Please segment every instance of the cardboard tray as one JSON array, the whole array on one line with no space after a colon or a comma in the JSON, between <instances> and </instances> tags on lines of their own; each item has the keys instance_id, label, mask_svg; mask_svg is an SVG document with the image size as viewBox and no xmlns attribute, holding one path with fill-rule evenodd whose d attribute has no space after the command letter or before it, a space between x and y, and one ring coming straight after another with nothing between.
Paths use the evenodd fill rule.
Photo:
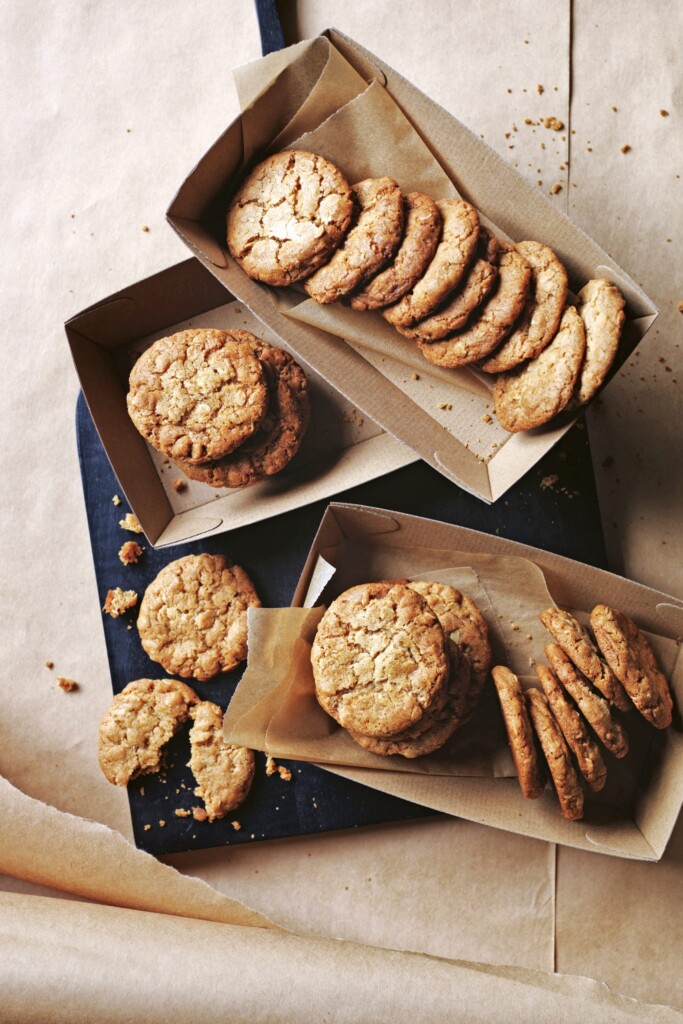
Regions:
<instances>
[{"instance_id":1,"label":"cardboard tray","mask_svg":"<svg viewBox=\"0 0 683 1024\"><path fill-rule=\"evenodd\" d=\"M357 351L325 331L287 317L270 289L248 278L228 254L225 243L225 211L238 183L292 118L325 71L318 38L278 54L277 63L255 62L250 77L252 95L257 96L248 108L250 127L246 130L240 115L202 158L181 187L166 214L171 225L212 274L277 334L303 361L311 365L364 412L450 480L489 503L498 499L570 428L572 417L536 430L510 436L487 458L471 450L440 421ZM652 324L657 312L651 301L614 260L482 140L377 57L333 28L323 36L367 82L379 82L407 117L460 193L503 233L514 240L536 238L551 246L567 267L572 291L594 276L608 277L620 287L627 301L627 325L613 373L623 364ZM471 413L472 394L450 385L454 417Z\"/></svg>"}]
</instances>

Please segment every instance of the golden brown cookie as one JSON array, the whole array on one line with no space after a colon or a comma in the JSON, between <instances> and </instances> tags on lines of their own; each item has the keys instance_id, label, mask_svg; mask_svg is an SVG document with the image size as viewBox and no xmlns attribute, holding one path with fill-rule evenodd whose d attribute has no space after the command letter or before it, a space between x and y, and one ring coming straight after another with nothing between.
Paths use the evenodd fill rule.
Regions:
<instances>
[{"instance_id":1,"label":"golden brown cookie","mask_svg":"<svg viewBox=\"0 0 683 1024\"><path fill-rule=\"evenodd\" d=\"M667 680L659 668L653 651L649 643L633 621L624 614L605 605L597 605L591 613L590 620L600 650L614 673L641 714L656 728L663 729L670 725L672 720L672 699Z\"/></svg>"},{"instance_id":2,"label":"golden brown cookie","mask_svg":"<svg viewBox=\"0 0 683 1024\"><path fill-rule=\"evenodd\" d=\"M538 798L544 790L544 784L533 738L533 734L522 687L516 675L504 666L493 666L492 675L499 699L508 736L509 744L523 796L528 799Z\"/></svg>"},{"instance_id":3,"label":"golden brown cookie","mask_svg":"<svg viewBox=\"0 0 683 1024\"><path fill-rule=\"evenodd\" d=\"M480 364L480 369L489 373L504 372L525 361L536 357L545 349L557 332L565 304L568 287L567 273L562 263L549 247L534 241L517 242L516 248L532 268L532 282L523 312L506 340L486 359Z\"/></svg>"},{"instance_id":4,"label":"golden brown cookie","mask_svg":"<svg viewBox=\"0 0 683 1024\"><path fill-rule=\"evenodd\" d=\"M397 251L403 235L403 198L397 183L389 177L363 180L352 187L358 211L357 218L342 243L327 263L306 280L304 287L309 296L320 304L328 304L343 298L359 287L362 283L385 266Z\"/></svg>"},{"instance_id":5,"label":"golden brown cookie","mask_svg":"<svg viewBox=\"0 0 683 1024\"><path fill-rule=\"evenodd\" d=\"M539 689L531 688L526 691L527 703L536 734L542 747L560 805L562 816L569 820L580 820L583 816L584 795L577 775L571 761L570 753L561 730L551 712L544 694Z\"/></svg>"},{"instance_id":6,"label":"golden brown cookie","mask_svg":"<svg viewBox=\"0 0 683 1024\"><path fill-rule=\"evenodd\" d=\"M620 723L612 715L609 703L592 689L585 678L576 668L558 644L548 644L544 650L555 674L562 685L575 702L579 710L603 744L616 758L623 758L628 753L628 737Z\"/></svg>"},{"instance_id":7,"label":"golden brown cookie","mask_svg":"<svg viewBox=\"0 0 683 1024\"><path fill-rule=\"evenodd\" d=\"M581 715L567 699L559 682L550 668L543 664L535 664L535 670L553 715L561 730L569 747L575 755L580 772L593 792L598 792L604 787L606 779L606 767L597 744L591 739Z\"/></svg>"},{"instance_id":8,"label":"golden brown cookie","mask_svg":"<svg viewBox=\"0 0 683 1024\"><path fill-rule=\"evenodd\" d=\"M397 303L382 311L382 316L395 326L409 327L430 315L458 285L475 257L479 233L479 220L477 212L473 206L462 199L445 199L436 203L443 220L442 235L433 258L423 275L411 290Z\"/></svg>"},{"instance_id":9,"label":"golden brown cookie","mask_svg":"<svg viewBox=\"0 0 683 1024\"><path fill-rule=\"evenodd\" d=\"M609 701L621 710L628 711L631 707L631 703L625 690L610 668L602 659L588 633L573 615L557 608L550 608L541 613L539 618L556 642L579 670Z\"/></svg>"},{"instance_id":10,"label":"golden brown cookie","mask_svg":"<svg viewBox=\"0 0 683 1024\"><path fill-rule=\"evenodd\" d=\"M222 457L236 448L253 435L266 414L268 402L268 394L262 366L250 346L235 339L233 331L194 329L180 332L157 341L139 357L130 375L127 405L129 414L138 431L160 452L195 463Z\"/></svg>"},{"instance_id":11,"label":"golden brown cookie","mask_svg":"<svg viewBox=\"0 0 683 1024\"><path fill-rule=\"evenodd\" d=\"M449 665L445 636L436 616L420 596L403 583L380 582L354 586L334 600L320 621L312 649L311 658L317 698L323 709L343 727L368 736L391 736L416 724L444 690L448 679Z\"/></svg>"},{"instance_id":12,"label":"golden brown cookie","mask_svg":"<svg viewBox=\"0 0 683 1024\"><path fill-rule=\"evenodd\" d=\"M425 341L436 341L455 331L462 329L474 311L483 303L495 286L498 274L497 268L486 260L477 258L454 295L447 300L445 305L434 314L410 328L397 326L397 330L403 335Z\"/></svg>"},{"instance_id":13,"label":"golden brown cookie","mask_svg":"<svg viewBox=\"0 0 683 1024\"><path fill-rule=\"evenodd\" d=\"M397 302L412 288L423 275L433 257L441 235L442 217L434 200L419 192L411 192L404 197L404 235L399 248L389 266L370 279L363 287L350 298L349 305L354 309L360 311L379 309Z\"/></svg>"},{"instance_id":14,"label":"golden brown cookie","mask_svg":"<svg viewBox=\"0 0 683 1024\"><path fill-rule=\"evenodd\" d=\"M229 566L222 555L199 554L185 556L166 565L147 589L141 603L137 624L142 644L149 657L173 674L203 680L209 680L218 673L233 670L247 656L247 608L262 606L248 574L239 566Z\"/></svg>"},{"instance_id":15,"label":"golden brown cookie","mask_svg":"<svg viewBox=\"0 0 683 1024\"><path fill-rule=\"evenodd\" d=\"M534 359L507 373L499 375L496 379L493 390L495 413L502 427L512 433L535 428L545 424L565 408L570 400L577 380L585 349L585 333L582 321L573 307L567 307L562 317L559 330L549 345Z\"/></svg>"},{"instance_id":16,"label":"golden brown cookie","mask_svg":"<svg viewBox=\"0 0 683 1024\"><path fill-rule=\"evenodd\" d=\"M191 709L199 700L197 694L184 683L169 679L140 679L130 683L117 695L102 718L99 729L98 757L103 773L111 783L123 786L141 774L154 773L159 770L162 748L178 731L189 716Z\"/></svg>"},{"instance_id":17,"label":"golden brown cookie","mask_svg":"<svg viewBox=\"0 0 683 1024\"><path fill-rule=\"evenodd\" d=\"M531 281L531 269L525 259L509 244L501 241L497 283L495 288L464 329L440 341L432 342L417 342L421 353L428 362L442 367L453 368L473 363L487 355L503 340L522 311Z\"/></svg>"},{"instance_id":18,"label":"golden brown cookie","mask_svg":"<svg viewBox=\"0 0 683 1024\"><path fill-rule=\"evenodd\" d=\"M310 421L310 409L308 393L308 381L300 365L285 351L260 341L253 347L264 369L269 394L268 411L255 434L237 450L224 458L194 466L182 460L175 461L187 476L215 487L239 488L247 486L284 469L297 452Z\"/></svg>"},{"instance_id":19,"label":"golden brown cookie","mask_svg":"<svg viewBox=\"0 0 683 1024\"><path fill-rule=\"evenodd\" d=\"M350 225L353 209L352 191L339 169L321 156L302 151L285 151L265 159L253 169L230 204L227 217L227 243L231 254L249 276L270 285L285 286L305 278L326 262L343 239Z\"/></svg>"},{"instance_id":20,"label":"golden brown cookie","mask_svg":"<svg viewBox=\"0 0 683 1024\"><path fill-rule=\"evenodd\" d=\"M579 404L586 404L593 396L603 382L616 356L625 317L624 312L625 301L619 290L609 281L602 279L595 279L588 282L578 294L579 303L578 310L584 324L586 335L586 353L577 384L575 396Z\"/></svg>"},{"instance_id":21,"label":"golden brown cookie","mask_svg":"<svg viewBox=\"0 0 683 1024\"><path fill-rule=\"evenodd\" d=\"M248 795L255 772L255 755L251 749L226 743L223 737L223 713L220 707L211 702L201 701L189 709L193 724L189 734L191 757L188 764L198 784L194 794L200 796L204 802L208 819L212 822L240 806Z\"/></svg>"}]
</instances>

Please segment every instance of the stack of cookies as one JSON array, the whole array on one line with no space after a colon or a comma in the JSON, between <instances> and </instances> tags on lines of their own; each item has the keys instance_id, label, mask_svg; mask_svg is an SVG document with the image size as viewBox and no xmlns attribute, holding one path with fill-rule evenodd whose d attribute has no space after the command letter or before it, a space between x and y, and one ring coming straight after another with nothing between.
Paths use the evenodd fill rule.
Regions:
<instances>
[{"instance_id":1,"label":"stack of cookies","mask_svg":"<svg viewBox=\"0 0 683 1024\"><path fill-rule=\"evenodd\" d=\"M605 379L616 354L624 318L624 300L617 288L605 279L591 280L579 293L578 308L567 304L568 282L565 268L549 247L535 240L514 244L498 239L481 224L477 210L463 199L435 200L417 191L404 195L391 177L367 179L350 186L338 168L320 156L302 151L286 151L267 158L252 171L231 203L227 217L227 245L233 257L252 278L276 287L301 282L309 296L321 305L341 301L358 310L376 310L402 334L415 340L425 360L446 369L470 365L496 376L493 407L502 426L512 433L540 426L568 407L587 403Z\"/></svg>"},{"instance_id":2,"label":"stack of cookies","mask_svg":"<svg viewBox=\"0 0 683 1024\"><path fill-rule=\"evenodd\" d=\"M583 817L584 797L580 777L594 793L605 787L607 769L601 747L617 758L624 758L629 750L628 737L617 715L635 707L655 728L664 729L672 722L672 699L667 681L658 666L650 644L630 618L606 605L596 605L589 618L597 644L573 615L557 608L549 608L539 616L555 641L544 648L550 665L538 664L534 667L542 689L531 688L524 692L517 677L505 666L495 666L492 671L522 792L526 798L537 798L544 789L544 776L534 740L534 732L543 752L564 817L572 821Z\"/></svg>"},{"instance_id":3,"label":"stack of cookies","mask_svg":"<svg viewBox=\"0 0 683 1024\"><path fill-rule=\"evenodd\" d=\"M409 759L436 752L473 713L482 693L491 662L487 624L473 600L451 586L435 582L398 580L362 584L345 591L332 603L319 623L311 654L316 696L322 708L362 747L378 755L401 755Z\"/></svg>"},{"instance_id":4,"label":"stack of cookies","mask_svg":"<svg viewBox=\"0 0 683 1024\"><path fill-rule=\"evenodd\" d=\"M215 487L244 487L282 470L296 454L309 422L308 381L302 369L288 353L267 343L247 331L196 329L183 331L155 342L136 362L130 375L127 404L130 417L138 430L152 446L172 459L187 476Z\"/></svg>"}]
</instances>

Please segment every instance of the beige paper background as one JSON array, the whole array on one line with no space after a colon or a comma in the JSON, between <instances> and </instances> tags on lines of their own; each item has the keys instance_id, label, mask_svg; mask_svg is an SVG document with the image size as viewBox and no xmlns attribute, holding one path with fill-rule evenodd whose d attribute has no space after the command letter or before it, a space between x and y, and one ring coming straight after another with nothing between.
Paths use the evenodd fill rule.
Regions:
<instances>
[{"instance_id":1,"label":"beige paper background","mask_svg":"<svg viewBox=\"0 0 683 1024\"><path fill-rule=\"evenodd\" d=\"M0 183L4 215L0 269L4 324L1 515L3 575L0 637L3 719L0 725L0 773L25 792L65 811L104 823L131 837L126 795L105 783L97 768L92 737L111 692L75 453L73 415L77 386L60 324L68 315L187 254L163 220L169 200L194 163L239 111L229 67L260 55L254 9L241 1L167 0L163 8L121 0L91 6L14 0L3 7L2 136L5 167ZM682 592L681 475L670 470L681 463L680 312L673 249L681 236L680 169L680 15L674 3L595 5L584 0L540 6L533 0L474 0L424 5L416 26L414 3L384 0L359 5L304 0L290 7L301 39L333 23L375 52L481 134L530 179L564 183L555 198L641 282L663 311L655 330L658 341L608 390L590 428L612 567L667 591ZM197 868L217 886L290 927L363 939L368 892L374 912L368 939L381 945L411 945L450 956L552 968L553 921L544 881L538 905L532 895L552 851L540 844L450 820L359 834L313 837L228 851ZM661 865L633 865L563 850L558 859L557 968L590 974L640 998L683 1005L676 969L682 945L673 914L683 878L679 827ZM51 916L57 925L42 933L29 918L19 944L19 918L3 911L10 951L22 948L19 995L41 990L35 952L55 951L65 937L61 900ZM170 978L201 970L187 931L172 947L174 971L155 960ZM82 684L78 693L63 695L44 666L46 657ZM523 124L549 114L560 117L577 135L552 133ZM521 989L491 986L492 1005L508 1008ZM61 976L83 986L83 946ZM335 878L340 886L329 918L319 912ZM468 902L468 883L477 867L481 908ZM127 944L108 927L104 938L116 958ZM478 972L473 1020L491 977ZM471 830L462 862L457 854L465 827ZM580 982L581 991L592 998L605 992ZM561 169L571 141L571 176ZM513 881L522 873L529 880L518 895ZM577 898L583 916L581 932L575 929ZM625 157L617 151L626 141L634 147ZM607 918L612 942L602 942Z\"/></svg>"}]
</instances>

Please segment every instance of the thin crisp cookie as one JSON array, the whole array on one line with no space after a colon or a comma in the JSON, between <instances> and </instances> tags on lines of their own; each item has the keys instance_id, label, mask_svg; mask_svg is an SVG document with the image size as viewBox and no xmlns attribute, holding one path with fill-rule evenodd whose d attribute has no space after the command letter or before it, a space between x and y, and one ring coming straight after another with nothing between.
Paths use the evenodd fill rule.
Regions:
<instances>
[{"instance_id":1,"label":"thin crisp cookie","mask_svg":"<svg viewBox=\"0 0 683 1024\"><path fill-rule=\"evenodd\" d=\"M580 772L593 792L600 791L605 785L607 773L606 767L598 746L591 738L581 715L565 696L561 686L551 669L545 664L535 664L535 670L553 715L561 730L569 747L575 755Z\"/></svg>"},{"instance_id":2,"label":"thin crisp cookie","mask_svg":"<svg viewBox=\"0 0 683 1024\"><path fill-rule=\"evenodd\" d=\"M345 236L351 222L353 203L351 188L338 168L321 156L303 151L284 151L268 158L256 166L233 199L227 214L227 242L230 253L250 278L275 286L285 286L304 279L327 261Z\"/></svg>"},{"instance_id":3,"label":"thin crisp cookie","mask_svg":"<svg viewBox=\"0 0 683 1024\"><path fill-rule=\"evenodd\" d=\"M191 754L188 764L198 785L194 793L204 801L208 822L222 818L242 804L249 793L255 772L255 755L251 749L226 743L223 737L223 713L220 707L213 702L203 701L194 705L189 711L193 722L189 737Z\"/></svg>"},{"instance_id":4,"label":"thin crisp cookie","mask_svg":"<svg viewBox=\"0 0 683 1024\"><path fill-rule=\"evenodd\" d=\"M498 695L508 736L509 744L523 797L530 799L538 798L544 790L544 783L534 743L531 725L522 688L517 676L504 666L493 666L492 675Z\"/></svg>"},{"instance_id":5,"label":"thin crisp cookie","mask_svg":"<svg viewBox=\"0 0 683 1024\"><path fill-rule=\"evenodd\" d=\"M628 752L629 747L627 734L621 725L612 715L608 701L594 691L585 678L577 669L558 644L550 644L545 647L545 654L557 678L575 702L579 710L605 747L617 758L623 758Z\"/></svg>"},{"instance_id":6,"label":"thin crisp cookie","mask_svg":"<svg viewBox=\"0 0 683 1024\"><path fill-rule=\"evenodd\" d=\"M527 703L536 734L542 747L560 805L562 816L568 820L578 820L583 817L584 795L576 772L571 762L570 753L561 730L551 712L544 694L539 689L531 688L526 693Z\"/></svg>"},{"instance_id":7,"label":"thin crisp cookie","mask_svg":"<svg viewBox=\"0 0 683 1024\"><path fill-rule=\"evenodd\" d=\"M599 647L610 667L639 711L656 728L662 729L671 725L673 704L668 682L658 666L651 646L634 622L624 614L605 605L597 605L591 613L590 621Z\"/></svg>"},{"instance_id":8,"label":"thin crisp cookie","mask_svg":"<svg viewBox=\"0 0 683 1024\"><path fill-rule=\"evenodd\" d=\"M568 612L557 608L551 608L542 612L539 617L541 621L556 642L587 679L614 705L621 710L627 711L633 706L624 688L609 666L602 659L588 633L575 617Z\"/></svg>"},{"instance_id":9,"label":"thin crisp cookie","mask_svg":"<svg viewBox=\"0 0 683 1024\"><path fill-rule=\"evenodd\" d=\"M609 281L602 279L595 279L588 282L578 294L579 303L578 310L583 321L586 333L586 353L575 391L575 398L580 405L586 404L593 396L604 381L617 353L625 316L624 312L625 302L621 292Z\"/></svg>"}]
</instances>

